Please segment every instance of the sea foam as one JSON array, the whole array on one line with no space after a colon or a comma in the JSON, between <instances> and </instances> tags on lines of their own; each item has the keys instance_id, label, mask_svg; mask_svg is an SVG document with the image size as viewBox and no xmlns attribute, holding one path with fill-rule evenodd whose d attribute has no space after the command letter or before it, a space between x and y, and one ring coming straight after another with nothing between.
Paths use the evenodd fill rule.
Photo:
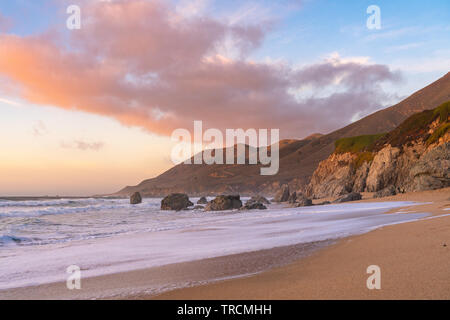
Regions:
<instances>
[{"instance_id":1,"label":"sea foam","mask_svg":"<svg viewBox=\"0 0 450 320\"><path fill-rule=\"evenodd\" d=\"M159 210L159 199L144 199L144 203L133 207L125 200L109 200L96 203L85 201L86 211L72 211L67 208L59 208L66 213L33 217L0 218L0 224L8 237L28 238L24 243L12 241L14 245L0 246L0 289L26 286L66 280L66 267L73 265L81 266L83 277L88 277L165 265L175 263L317 241L335 239L366 232L382 226L422 219L428 214L401 213L383 214L390 209L415 204L411 202L350 203L298 208L283 208L279 205L271 205L268 210L215 212L191 211L172 212ZM35 208L39 213L42 208ZM10 227L5 227L9 221Z\"/></svg>"}]
</instances>

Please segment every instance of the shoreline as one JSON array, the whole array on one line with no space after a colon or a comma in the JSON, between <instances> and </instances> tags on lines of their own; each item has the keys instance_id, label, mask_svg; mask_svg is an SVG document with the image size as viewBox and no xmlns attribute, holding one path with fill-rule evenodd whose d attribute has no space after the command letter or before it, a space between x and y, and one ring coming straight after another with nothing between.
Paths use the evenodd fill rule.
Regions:
<instances>
[{"instance_id":1,"label":"shoreline","mask_svg":"<svg viewBox=\"0 0 450 320\"><path fill-rule=\"evenodd\" d=\"M109 274L82 279L82 290L67 290L65 282L55 282L33 286L27 286L0 290L0 300L5 299L94 299L141 299L148 296L156 297L160 294L180 288L188 288L204 284L216 283L228 279L238 279L247 277L289 264L299 259L304 258L334 243L339 239L326 240L292 245L254 251L197 260L170 264L161 266Z\"/></svg>"},{"instance_id":2,"label":"shoreline","mask_svg":"<svg viewBox=\"0 0 450 320\"><path fill-rule=\"evenodd\" d=\"M317 265L317 272L308 272L308 279L316 279L320 284L324 275L319 272L326 266L340 264L346 259L341 257L331 259L329 255L342 255L346 244L354 244L372 237L384 239L386 230L411 229L405 226L414 224L439 225L436 221L444 219L450 228L450 217L430 218L437 215L450 214L450 211L441 210L449 207L450 188L409 194L401 194L396 196L378 199L364 199L356 202L417 201L429 203L399 207L391 210L383 214L395 213L426 212L431 216L420 220L383 227L358 235L331 240L286 246L173 264L163 266L86 278L82 284L82 290L67 290L64 282L52 283L29 287L1 290L0 299L206 299L303 299L348 298L341 293L332 296L326 285L317 293L313 286L309 287L301 281L302 295L291 287L297 285L296 276L303 274L306 266ZM333 269L327 272L333 274L338 278L342 277L340 269ZM367 276L363 270L360 275L364 281L359 284L364 287ZM366 297L363 293L349 295L357 299ZM446 290L447 286L439 292L444 292L443 297L450 298ZM335 282L325 276L331 286L336 288ZM287 289L279 293L280 286ZM450 266L450 260L446 261L446 266ZM444 272L448 280L450 273ZM176 284L166 285L171 281ZM344 288L347 286L343 285L337 287ZM361 245L356 249L361 251ZM447 243L450 247L450 238ZM158 288L153 290L148 287Z\"/></svg>"},{"instance_id":3,"label":"shoreline","mask_svg":"<svg viewBox=\"0 0 450 320\"><path fill-rule=\"evenodd\" d=\"M336 243L290 264L267 271L257 275L241 279L229 280L197 287L174 290L157 296L140 296L141 299L203 300L216 299L226 300L241 299L247 300L310 299L314 300L337 299L450 299L450 217L450 188L405 194L379 199L366 199L358 202L401 201L408 200L429 202L423 205L399 207L386 213L395 212L427 212L431 215L424 219L386 226L366 233L341 239ZM371 275L366 272L369 265L378 265L381 270L381 290L369 290L366 286L367 278Z\"/></svg>"}]
</instances>

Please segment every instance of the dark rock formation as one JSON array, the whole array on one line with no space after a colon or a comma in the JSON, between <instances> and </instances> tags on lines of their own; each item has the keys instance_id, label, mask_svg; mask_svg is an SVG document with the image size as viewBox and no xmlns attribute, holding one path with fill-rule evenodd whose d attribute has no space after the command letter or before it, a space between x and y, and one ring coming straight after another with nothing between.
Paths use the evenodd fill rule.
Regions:
<instances>
[{"instance_id":1,"label":"dark rock formation","mask_svg":"<svg viewBox=\"0 0 450 320\"><path fill-rule=\"evenodd\" d=\"M291 193L288 199L288 202L291 203L291 204L296 202L297 198L297 194L295 191Z\"/></svg>"},{"instance_id":2,"label":"dark rock formation","mask_svg":"<svg viewBox=\"0 0 450 320\"><path fill-rule=\"evenodd\" d=\"M263 204L270 204L270 201L264 197L259 195L255 195L257 196L252 196L249 201L258 202L262 203Z\"/></svg>"},{"instance_id":3,"label":"dark rock formation","mask_svg":"<svg viewBox=\"0 0 450 320\"><path fill-rule=\"evenodd\" d=\"M200 198L197 202L197 204L206 204L208 203L207 198L203 196L203 197Z\"/></svg>"},{"instance_id":4,"label":"dark rock formation","mask_svg":"<svg viewBox=\"0 0 450 320\"><path fill-rule=\"evenodd\" d=\"M189 197L185 194L178 193L174 193L165 197L161 202L161 210L174 210L179 211L187 208L193 205L193 204L190 200L189 202Z\"/></svg>"},{"instance_id":5,"label":"dark rock formation","mask_svg":"<svg viewBox=\"0 0 450 320\"><path fill-rule=\"evenodd\" d=\"M221 211L225 210L238 209L242 207L242 203L239 195L220 195L215 198L208 203L205 208L205 211Z\"/></svg>"},{"instance_id":6,"label":"dark rock formation","mask_svg":"<svg viewBox=\"0 0 450 320\"><path fill-rule=\"evenodd\" d=\"M295 194L295 198L291 195L289 202L292 208L293 207L298 207L311 206L313 205L312 200L306 197L303 193L299 192L295 192L292 194Z\"/></svg>"},{"instance_id":7,"label":"dark rock formation","mask_svg":"<svg viewBox=\"0 0 450 320\"><path fill-rule=\"evenodd\" d=\"M285 184L286 185L282 185L280 189L275 195L275 196L273 200L275 202L285 202L289 200L290 193L289 188L289 186Z\"/></svg>"},{"instance_id":8,"label":"dark rock formation","mask_svg":"<svg viewBox=\"0 0 450 320\"><path fill-rule=\"evenodd\" d=\"M133 193L130 197L130 204L140 204L142 202L142 198L140 193L138 192Z\"/></svg>"},{"instance_id":9,"label":"dark rock formation","mask_svg":"<svg viewBox=\"0 0 450 320\"><path fill-rule=\"evenodd\" d=\"M248 201L242 208L242 209L247 210L256 210L254 209L263 210L268 208L263 204L264 203L259 202Z\"/></svg>"},{"instance_id":10,"label":"dark rock formation","mask_svg":"<svg viewBox=\"0 0 450 320\"><path fill-rule=\"evenodd\" d=\"M298 198L294 204L291 206L296 207L300 207L311 206L313 205L312 200L305 197L303 198Z\"/></svg>"},{"instance_id":11,"label":"dark rock formation","mask_svg":"<svg viewBox=\"0 0 450 320\"><path fill-rule=\"evenodd\" d=\"M395 187L391 186L389 186L381 190L376 192L373 197L376 198L380 198L385 197L392 196L397 194Z\"/></svg>"},{"instance_id":12,"label":"dark rock formation","mask_svg":"<svg viewBox=\"0 0 450 320\"><path fill-rule=\"evenodd\" d=\"M354 201L361 200L362 198L361 194L360 193L352 192L339 198L332 202L336 203L340 203Z\"/></svg>"}]
</instances>

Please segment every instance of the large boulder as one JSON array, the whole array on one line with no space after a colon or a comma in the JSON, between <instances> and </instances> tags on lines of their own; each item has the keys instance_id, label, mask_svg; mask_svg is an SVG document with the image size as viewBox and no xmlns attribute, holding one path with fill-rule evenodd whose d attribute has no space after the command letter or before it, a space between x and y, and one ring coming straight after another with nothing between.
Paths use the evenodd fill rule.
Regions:
<instances>
[{"instance_id":1,"label":"large boulder","mask_svg":"<svg viewBox=\"0 0 450 320\"><path fill-rule=\"evenodd\" d=\"M197 202L197 204L207 204L208 202L206 197L201 197Z\"/></svg>"},{"instance_id":2,"label":"large boulder","mask_svg":"<svg viewBox=\"0 0 450 320\"><path fill-rule=\"evenodd\" d=\"M290 193L289 188L290 187L286 184L284 185L282 185L280 189L275 195L274 199L272 200L275 202L285 202L289 200Z\"/></svg>"},{"instance_id":3,"label":"large boulder","mask_svg":"<svg viewBox=\"0 0 450 320\"><path fill-rule=\"evenodd\" d=\"M296 193L295 191L296 196L294 201L294 198L291 198L290 201L292 207L298 207L311 206L313 205L312 200L308 198L303 194L300 192Z\"/></svg>"},{"instance_id":4,"label":"large boulder","mask_svg":"<svg viewBox=\"0 0 450 320\"><path fill-rule=\"evenodd\" d=\"M140 204L142 202L142 198L140 193L138 192L133 193L130 197L130 204Z\"/></svg>"},{"instance_id":5,"label":"large boulder","mask_svg":"<svg viewBox=\"0 0 450 320\"><path fill-rule=\"evenodd\" d=\"M313 204L312 200L305 197L306 198L298 198L295 203L293 203L292 207L299 207L312 206Z\"/></svg>"},{"instance_id":6,"label":"large boulder","mask_svg":"<svg viewBox=\"0 0 450 320\"><path fill-rule=\"evenodd\" d=\"M193 202L189 201L189 197L185 194L178 193L174 193L165 197L161 202L161 210L173 210L178 211L183 210L191 206L193 206Z\"/></svg>"},{"instance_id":7,"label":"large boulder","mask_svg":"<svg viewBox=\"0 0 450 320\"><path fill-rule=\"evenodd\" d=\"M264 205L270 203L267 199L261 196L254 196L250 198L241 209L248 210L252 210L256 209L263 210L268 208Z\"/></svg>"},{"instance_id":8,"label":"large boulder","mask_svg":"<svg viewBox=\"0 0 450 320\"><path fill-rule=\"evenodd\" d=\"M268 208L263 204L264 203L253 201L247 201L245 205L241 208L247 210L253 210L257 209L260 210L264 210Z\"/></svg>"},{"instance_id":9,"label":"large boulder","mask_svg":"<svg viewBox=\"0 0 450 320\"><path fill-rule=\"evenodd\" d=\"M360 193L352 192L339 198L334 201L334 203L340 203L354 201L361 200L362 198L361 194Z\"/></svg>"},{"instance_id":10,"label":"large boulder","mask_svg":"<svg viewBox=\"0 0 450 320\"><path fill-rule=\"evenodd\" d=\"M376 198L380 198L385 197L392 196L397 194L396 189L395 187L391 185L375 193L373 197Z\"/></svg>"},{"instance_id":11,"label":"large boulder","mask_svg":"<svg viewBox=\"0 0 450 320\"><path fill-rule=\"evenodd\" d=\"M270 204L270 201L264 197L259 195L255 195L257 196L252 196L249 201L258 202L262 203L263 204Z\"/></svg>"},{"instance_id":12,"label":"large boulder","mask_svg":"<svg viewBox=\"0 0 450 320\"><path fill-rule=\"evenodd\" d=\"M238 209L242 207L242 202L239 195L220 195L215 198L208 203L205 208L205 211L220 211L227 210Z\"/></svg>"}]
</instances>

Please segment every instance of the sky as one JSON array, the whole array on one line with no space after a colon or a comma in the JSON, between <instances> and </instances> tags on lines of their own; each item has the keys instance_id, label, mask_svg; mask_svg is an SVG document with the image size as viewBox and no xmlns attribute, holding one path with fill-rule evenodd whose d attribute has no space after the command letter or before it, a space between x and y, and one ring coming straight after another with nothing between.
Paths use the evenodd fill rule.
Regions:
<instances>
[{"instance_id":1,"label":"sky","mask_svg":"<svg viewBox=\"0 0 450 320\"><path fill-rule=\"evenodd\" d=\"M446 0L423 1L307 0L256 1L236 0L45 0L37 1L18 0L0 2L0 174L0 195L86 195L112 193L124 187L158 175L173 166L170 156L175 143L170 136L177 127L193 131L193 120L201 120L205 129L278 128L281 138L303 138L313 133L328 133L382 108L392 105L441 77L450 71L450 2ZM77 5L81 11L79 29L67 29L67 7ZM366 21L372 15L366 11L371 4L380 8L380 29L368 29Z\"/></svg>"}]
</instances>

